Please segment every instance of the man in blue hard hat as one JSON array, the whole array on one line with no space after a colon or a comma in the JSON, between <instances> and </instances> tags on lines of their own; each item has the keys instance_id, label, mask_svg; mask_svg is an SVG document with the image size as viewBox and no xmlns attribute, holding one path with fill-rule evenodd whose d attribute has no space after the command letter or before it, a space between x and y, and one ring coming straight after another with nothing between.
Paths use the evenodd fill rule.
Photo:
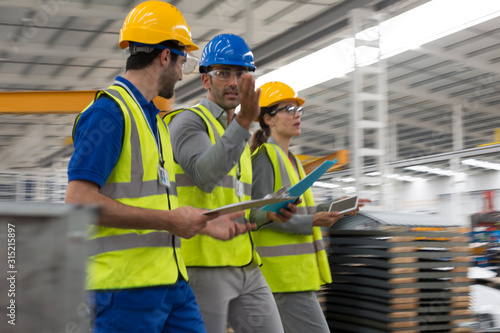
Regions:
<instances>
[{"instance_id":1,"label":"man in blue hard hat","mask_svg":"<svg viewBox=\"0 0 500 333\"><path fill-rule=\"evenodd\" d=\"M204 49L199 66L202 82L209 95L192 108L172 112L165 117L171 131L171 140L176 164L176 181L180 205L190 205L200 208L211 209L251 199L251 187L252 179L251 156L248 144L250 125L260 112L259 102L260 90L255 91L255 80L249 72L255 71L254 57L249 47L241 37L231 34L221 34L213 38ZM182 250L194 292L208 333L220 333L225 331L227 321L236 332L256 332L275 333L284 332L274 298L259 268L261 261L254 247L251 234L247 232L228 241L221 241L202 234L182 242ZM289 204L288 210L280 210L281 214L269 213L265 222L272 220L286 222L293 216L297 206ZM235 109L241 102L241 110L235 115Z\"/></svg>"}]
</instances>

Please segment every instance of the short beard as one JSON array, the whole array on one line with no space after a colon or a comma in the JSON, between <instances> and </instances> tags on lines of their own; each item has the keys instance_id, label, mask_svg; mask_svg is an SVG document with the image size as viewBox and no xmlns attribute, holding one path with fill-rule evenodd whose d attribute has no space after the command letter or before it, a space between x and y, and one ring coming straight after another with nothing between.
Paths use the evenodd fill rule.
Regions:
<instances>
[{"instance_id":1,"label":"short beard","mask_svg":"<svg viewBox=\"0 0 500 333\"><path fill-rule=\"evenodd\" d=\"M224 89L220 91L217 92L221 94L214 94L214 92L212 89L212 95L215 101L215 103L224 109L227 110L235 109L240 103L239 97L237 103L235 106L231 105L227 105L225 101L225 95L228 90L235 90L235 89L229 87ZM213 87L213 82L211 76L210 80Z\"/></svg>"},{"instance_id":2,"label":"short beard","mask_svg":"<svg viewBox=\"0 0 500 333\"><path fill-rule=\"evenodd\" d=\"M174 91L175 85L177 82L175 78L175 65L172 61L166 70L160 75L159 80L159 85L160 89L158 93L159 96L168 99L172 98L174 95Z\"/></svg>"}]
</instances>

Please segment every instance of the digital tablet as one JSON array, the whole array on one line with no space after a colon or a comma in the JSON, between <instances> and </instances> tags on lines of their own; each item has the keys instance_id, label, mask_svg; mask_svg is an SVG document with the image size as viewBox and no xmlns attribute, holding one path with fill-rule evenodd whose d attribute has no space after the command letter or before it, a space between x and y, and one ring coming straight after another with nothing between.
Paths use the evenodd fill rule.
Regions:
<instances>
[{"instance_id":1,"label":"digital tablet","mask_svg":"<svg viewBox=\"0 0 500 333\"><path fill-rule=\"evenodd\" d=\"M357 209L358 201L358 197L356 196L346 198L342 199L332 202L329 209L329 212L334 211L336 211L340 214L338 215L343 214L354 210Z\"/></svg>"}]
</instances>

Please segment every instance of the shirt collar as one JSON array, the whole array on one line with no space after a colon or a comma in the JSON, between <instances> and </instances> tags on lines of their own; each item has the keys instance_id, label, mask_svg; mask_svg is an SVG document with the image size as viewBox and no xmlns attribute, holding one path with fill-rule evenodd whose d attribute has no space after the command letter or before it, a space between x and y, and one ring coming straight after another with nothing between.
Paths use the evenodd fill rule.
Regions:
<instances>
[{"instance_id":1,"label":"shirt collar","mask_svg":"<svg viewBox=\"0 0 500 333\"><path fill-rule=\"evenodd\" d=\"M217 104L216 103L205 98L203 98L202 100L201 98L200 104L207 108L212 114L215 118L218 118L225 110Z\"/></svg>"},{"instance_id":2,"label":"shirt collar","mask_svg":"<svg viewBox=\"0 0 500 333\"><path fill-rule=\"evenodd\" d=\"M274 139L272 136L270 136L267 141L269 143L275 144L278 145L278 144Z\"/></svg>"},{"instance_id":3,"label":"shirt collar","mask_svg":"<svg viewBox=\"0 0 500 333\"><path fill-rule=\"evenodd\" d=\"M132 93L141 107L142 107L145 112L149 112L152 116L156 116L160 111L155 105L153 101L149 102L148 102L139 90L129 81L123 77L119 76L118 75L115 79L115 80L127 86L127 87Z\"/></svg>"},{"instance_id":4,"label":"shirt collar","mask_svg":"<svg viewBox=\"0 0 500 333\"><path fill-rule=\"evenodd\" d=\"M228 127L227 120L228 115L226 111L216 103L205 98L201 99L200 104L208 109L212 115L216 118L223 127L225 130Z\"/></svg>"}]
</instances>

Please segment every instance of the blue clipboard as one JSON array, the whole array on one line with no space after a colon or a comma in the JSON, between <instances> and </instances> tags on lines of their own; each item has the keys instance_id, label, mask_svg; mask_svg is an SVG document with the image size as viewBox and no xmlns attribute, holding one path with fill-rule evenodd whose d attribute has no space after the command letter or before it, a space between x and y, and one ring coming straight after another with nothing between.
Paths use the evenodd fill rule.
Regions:
<instances>
[{"instance_id":1,"label":"blue clipboard","mask_svg":"<svg viewBox=\"0 0 500 333\"><path fill-rule=\"evenodd\" d=\"M312 186L314 182L318 180L326 171L336 163L337 163L337 158L332 161L326 161L323 163L307 176L288 190L290 197L299 197L308 189ZM284 201L276 203L265 205L261 210L279 213L279 209L284 208L286 209L288 202L293 202L297 199L291 199L293 200Z\"/></svg>"}]
</instances>

